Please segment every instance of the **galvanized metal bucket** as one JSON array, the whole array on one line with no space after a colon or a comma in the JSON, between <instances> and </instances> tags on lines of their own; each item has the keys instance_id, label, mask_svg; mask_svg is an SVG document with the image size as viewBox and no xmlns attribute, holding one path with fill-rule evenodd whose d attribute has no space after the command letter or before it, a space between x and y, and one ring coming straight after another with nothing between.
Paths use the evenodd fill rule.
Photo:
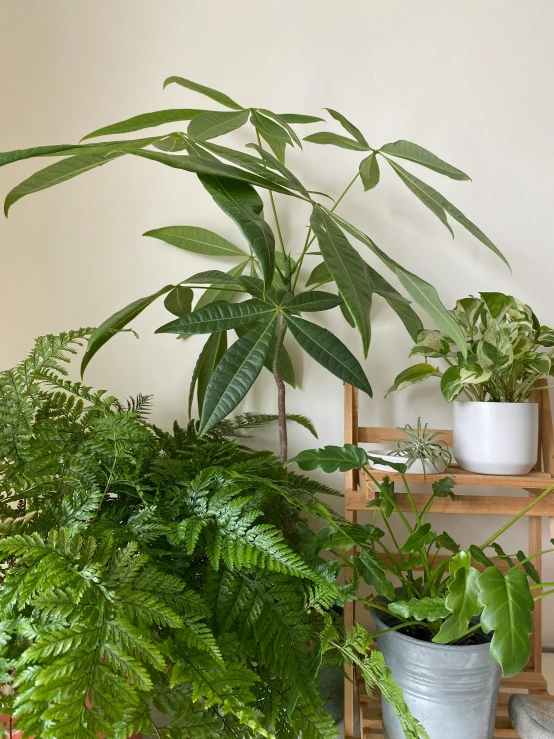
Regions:
<instances>
[{"instance_id":1,"label":"galvanized metal bucket","mask_svg":"<svg viewBox=\"0 0 554 739\"><path fill-rule=\"evenodd\" d=\"M403 690L406 701L413 714L423 724L431 739L492 739L500 684L500 666L489 657L489 643L467 646L445 646L422 641L396 632L390 632L377 638L378 646L392 675ZM382 707L384 732L386 739L405 739L405 735L392 708L384 700ZM383 615L371 610L379 632L392 626L383 622Z\"/></svg>"}]
</instances>

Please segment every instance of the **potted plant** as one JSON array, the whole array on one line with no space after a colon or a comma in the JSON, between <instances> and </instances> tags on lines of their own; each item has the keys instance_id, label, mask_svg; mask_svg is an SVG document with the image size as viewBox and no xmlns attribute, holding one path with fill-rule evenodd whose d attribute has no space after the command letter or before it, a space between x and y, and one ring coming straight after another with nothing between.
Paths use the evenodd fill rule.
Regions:
<instances>
[{"instance_id":1,"label":"potted plant","mask_svg":"<svg viewBox=\"0 0 554 739\"><path fill-rule=\"evenodd\" d=\"M428 423L423 426L419 417L415 429L407 423L402 429L404 436L396 440L397 448L391 451L386 455L380 455L381 462L369 462L372 468L382 471L392 472L393 468L388 464L389 460L394 463L400 462L406 465L406 472L424 475L442 473L447 470L452 460L452 456L445 441L438 438L439 432L428 431Z\"/></svg>"},{"instance_id":2,"label":"potted plant","mask_svg":"<svg viewBox=\"0 0 554 739\"><path fill-rule=\"evenodd\" d=\"M438 330L420 332L417 341L410 354L443 360L447 367L444 371L429 362L413 365L398 375L389 391L398 390L433 377L439 377L442 394L447 401L453 403L454 456L461 467L472 472L503 475L524 475L536 464L538 440L538 404L529 401L538 380L551 374L554 354L554 330L541 324L530 307L512 296L494 292L482 292L479 297L468 297L458 301L451 313L466 339L466 355L458 351L451 337Z\"/></svg>"},{"instance_id":3,"label":"potted plant","mask_svg":"<svg viewBox=\"0 0 554 739\"><path fill-rule=\"evenodd\" d=\"M302 470L321 469L326 472L360 469L372 480L380 494L370 505L375 506L372 530L368 528L366 547L350 560L355 573L374 586L376 594L365 601L372 611L378 630L377 641L392 675L404 691L408 706L425 727L431 739L492 739L501 672L508 678L525 668L530 656L531 617L535 601L554 592L546 588L554 583L542 583L531 561L538 553L527 556L522 552L506 554L496 539L554 489L554 484L530 502L528 506L486 540L462 549L448 533L435 531L427 519L436 498L454 496L452 479L445 478L433 483L433 493L425 508L419 513L405 476L406 465L389 463L400 474L413 509L414 523L410 523L395 501L394 484L386 477L380 482L373 476L368 462L380 463L380 458L348 443L343 447L329 446L302 452L288 463L296 462ZM383 703L384 730L388 739L405 738L385 699ZM406 530L402 539L392 530L390 517L397 515ZM394 556L382 539L389 532L398 552ZM385 529L375 526L378 511ZM496 555L487 553L491 547Z\"/></svg>"}]
</instances>

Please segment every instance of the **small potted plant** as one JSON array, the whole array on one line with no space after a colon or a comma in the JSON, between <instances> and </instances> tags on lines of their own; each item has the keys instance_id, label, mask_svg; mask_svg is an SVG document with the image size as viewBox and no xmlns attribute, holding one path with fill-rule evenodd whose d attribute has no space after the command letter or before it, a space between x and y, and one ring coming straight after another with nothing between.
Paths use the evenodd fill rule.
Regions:
<instances>
[{"instance_id":1,"label":"small potted plant","mask_svg":"<svg viewBox=\"0 0 554 739\"><path fill-rule=\"evenodd\" d=\"M395 440L398 447L387 454L381 456L382 462L369 463L374 469L382 471L394 471L393 467L388 464L389 461L396 463L401 462L405 464L407 472L424 475L441 473L447 470L452 460L452 456L445 441L438 438L439 432L428 431L428 423L423 426L419 417L415 430L411 425L407 424L400 430L404 432L404 436Z\"/></svg>"},{"instance_id":2,"label":"small potted plant","mask_svg":"<svg viewBox=\"0 0 554 739\"><path fill-rule=\"evenodd\" d=\"M461 467L469 471L486 474L515 475L527 474L536 462L538 438L538 404L529 401L538 380L551 374L554 351L554 330L541 324L530 307L512 296L485 291L478 297L468 297L458 301L451 313L466 338L467 348L466 356L460 352L450 337L437 330L420 332L417 341L410 354L443 360L447 367L444 371L427 361L411 366L398 375L389 391L399 390L432 377L440 377L441 391L446 400L453 403L454 456Z\"/></svg>"},{"instance_id":3,"label":"small potted plant","mask_svg":"<svg viewBox=\"0 0 554 739\"><path fill-rule=\"evenodd\" d=\"M493 735L501 672L506 678L519 673L529 661L532 618L535 601L554 591L542 588L553 583L542 583L532 561L539 553L527 557L522 551L506 555L496 539L552 491L554 484L531 501L528 506L485 541L462 549L448 533L435 531L427 519L437 497L454 497L452 480L446 477L432 484L433 493L422 512L418 510L405 476L406 464L388 462L401 475L414 515L414 524L410 523L396 502L393 483L386 476L380 483L372 473L368 463L380 464L382 460L353 445L348 444L343 447L330 446L304 451L288 463L296 462L302 470L322 469L326 473L361 469L373 482L380 494L369 504L376 507L373 524L365 526L365 542L360 539L359 553L349 558L355 579L362 578L375 589L375 594L364 601L371 608L378 631L375 636L392 676L403 690L408 706L432 739L492 739ZM383 699L383 719L385 735L389 739L406 739L387 701ZM403 539L393 532L390 519L395 513L407 531ZM394 556L382 539L389 532L398 551ZM375 525L378 511L385 526L381 529Z\"/></svg>"}]
</instances>

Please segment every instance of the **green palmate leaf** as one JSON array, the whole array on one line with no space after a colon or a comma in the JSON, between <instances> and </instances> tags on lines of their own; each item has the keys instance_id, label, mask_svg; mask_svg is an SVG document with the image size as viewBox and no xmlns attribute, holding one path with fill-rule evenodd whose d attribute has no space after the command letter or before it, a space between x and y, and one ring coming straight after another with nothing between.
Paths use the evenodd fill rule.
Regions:
<instances>
[{"instance_id":1,"label":"green palmate leaf","mask_svg":"<svg viewBox=\"0 0 554 739\"><path fill-rule=\"evenodd\" d=\"M214 200L227 215L235 222L245 237L258 261L263 278L265 289L268 290L273 281L275 266L275 240L270 227L260 215L263 209L263 202L257 193L250 185L225 178L201 176L201 182Z\"/></svg>"},{"instance_id":2,"label":"green palmate leaf","mask_svg":"<svg viewBox=\"0 0 554 739\"><path fill-rule=\"evenodd\" d=\"M0 152L0 167L17 161L35 157L48 156L61 156L66 155L66 152L73 152L76 147L72 143L65 145L57 145L43 146L17 150L6 152Z\"/></svg>"},{"instance_id":3,"label":"green palmate leaf","mask_svg":"<svg viewBox=\"0 0 554 739\"><path fill-rule=\"evenodd\" d=\"M416 275L401 268L396 270L398 279L410 295L428 314L432 318L439 328L445 334L458 346L464 357L467 356L467 346L465 337L463 332L456 321L450 313L442 304L436 291L431 285L420 278Z\"/></svg>"},{"instance_id":4,"label":"green palmate leaf","mask_svg":"<svg viewBox=\"0 0 554 739\"><path fill-rule=\"evenodd\" d=\"M335 471L346 472L350 470L360 468L367 464L367 455L364 449L351 444L347 444L342 447L329 445L319 449L304 450L295 457L287 461L286 466L295 463L304 471L311 471L319 468L327 474Z\"/></svg>"},{"instance_id":5,"label":"green palmate leaf","mask_svg":"<svg viewBox=\"0 0 554 739\"><path fill-rule=\"evenodd\" d=\"M372 291L386 300L389 305L395 312L403 323L411 338L416 342L419 332L424 328L421 320L410 305L408 300L403 296L384 278L377 272L370 265L366 264L366 270Z\"/></svg>"},{"instance_id":6,"label":"green palmate leaf","mask_svg":"<svg viewBox=\"0 0 554 739\"><path fill-rule=\"evenodd\" d=\"M459 567L449 578L445 603L448 617L443 623L438 633L432 640L436 643L447 644L461 639L467 632L471 619L481 613L482 607L478 602L479 589L478 585L479 573L475 568Z\"/></svg>"},{"instance_id":7,"label":"green palmate leaf","mask_svg":"<svg viewBox=\"0 0 554 739\"><path fill-rule=\"evenodd\" d=\"M355 140L347 137L329 132L317 132L306 137L302 140L313 143L325 145L333 145L341 148L360 151L369 151L369 146L361 144Z\"/></svg>"},{"instance_id":8,"label":"green palmate leaf","mask_svg":"<svg viewBox=\"0 0 554 739\"><path fill-rule=\"evenodd\" d=\"M292 145L293 141L289 132L286 128L262 113L258 110L253 110L250 117L251 123L259 133L272 139L276 139L286 144Z\"/></svg>"},{"instance_id":9,"label":"green palmate leaf","mask_svg":"<svg viewBox=\"0 0 554 739\"><path fill-rule=\"evenodd\" d=\"M242 110L242 107L225 94L214 89L178 76L171 76L164 81L164 88L170 84L174 83L204 95L227 107L238 110Z\"/></svg>"},{"instance_id":10,"label":"green palmate leaf","mask_svg":"<svg viewBox=\"0 0 554 739\"><path fill-rule=\"evenodd\" d=\"M430 523L425 523L415 529L408 537L405 543L399 548L399 552L406 553L416 552L427 546L435 540L437 536L436 532L432 528Z\"/></svg>"},{"instance_id":11,"label":"green palmate leaf","mask_svg":"<svg viewBox=\"0 0 554 739\"><path fill-rule=\"evenodd\" d=\"M225 331L232 329L238 326L250 324L259 319L269 319L275 310L270 305L257 305L249 302L235 303L222 302L211 304L196 310L168 323L157 329L156 333L198 334Z\"/></svg>"},{"instance_id":12,"label":"green palmate leaf","mask_svg":"<svg viewBox=\"0 0 554 739\"><path fill-rule=\"evenodd\" d=\"M187 142L182 135L178 134L170 135L152 143L156 148L168 153L186 150L187 146Z\"/></svg>"},{"instance_id":13,"label":"green palmate leaf","mask_svg":"<svg viewBox=\"0 0 554 739\"><path fill-rule=\"evenodd\" d=\"M123 134L161 125L172 122L192 120L197 115L206 112L200 109L168 109L138 115L130 118L98 129L90 133L83 137L82 141L92 138L109 135Z\"/></svg>"},{"instance_id":14,"label":"green palmate leaf","mask_svg":"<svg viewBox=\"0 0 554 739\"><path fill-rule=\"evenodd\" d=\"M322 118L309 115L289 113L282 113L278 115L282 120L290 124L307 124L311 123L320 122L324 120Z\"/></svg>"},{"instance_id":15,"label":"green palmate leaf","mask_svg":"<svg viewBox=\"0 0 554 739\"><path fill-rule=\"evenodd\" d=\"M266 109L258 109L257 113L261 114L275 123L284 128L291 138L293 142L297 144L301 149L302 147L301 141L296 133L286 120L285 120L278 114Z\"/></svg>"},{"instance_id":16,"label":"green palmate leaf","mask_svg":"<svg viewBox=\"0 0 554 739\"><path fill-rule=\"evenodd\" d=\"M350 351L339 339L326 329L300 318L289 315L285 317L287 325L294 337L303 349L316 361L341 380L358 388L372 396L372 389L359 362Z\"/></svg>"},{"instance_id":17,"label":"green palmate leaf","mask_svg":"<svg viewBox=\"0 0 554 739\"><path fill-rule=\"evenodd\" d=\"M389 610L393 613L405 619L414 619L418 621L427 621L432 622L444 618L450 614L445 604L445 599L440 597L424 597L420 599L413 598L407 601L398 601L394 602L389 605Z\"/></svg>"},{"instance_id":18,"label":"green palmate leaf","mask_svg":"<svg viewBox=\"0 0 554 739\"><path fill-rule=\"evenodd\" d=\"M342 231L322 208L315 206L313 211L310 223L317 238L323 258L338 288L341 295L353 318L361 336L364 354L367 355L371 337L371 326L370 315L372 299L372 292L366 276L365 263L357 252L350 244Z\"/></svg>"},{"instance_id":19,"label":"green palmate leaf","mask_svg":"<svg viewBox=\"0 0 554 739\"><path fill-rule=\"evenodd\" d=\"M192 307L193 293L192 289L184 286L176 286L167 296L164 302L164 304L167 310L175 315L180 317L190 313Z\"/></svg>"},{"instance_id":20,"label":"green palmate leaf","mask_svg":"<svg viewBox=\"0 0 554 739\"><path fill-rule=\"evenodd\" d=\"M498 256L509 266L508 262L502 253L486 235L457 208L436 190L405 170L396 163L388 160L402 180L423 202L445 222L446 216L442 219L439 210L448 214L462 225L470 233ZM451 230L447 223L444 224Z\"/></svg>"},{"instance_id":21,"label":"green palmate leaf","mask_svg":"<svg viewBox=\"0 0 554 739\"><path fill-rule=\"evenodd\" d=\"M286 309L292 311L305 312L323 311L331 309L341 304L343 301L341 297L324 291L307 291L309 292L300 293L294 296L292 300L287 304Z\"/></svg>"},{"instance_id":22,"label":"green palmate leaf","mask_svg":"<svg viewBox=\"0 0 554 739\"><path fill-rule=\"evenodd\" d=\"M310 274L306 283L306 287L313 285L319 285L327 283L332 281L333 279L325 262L322 262L314 268Z\"/></svg>"},{"instance_id":23,"label":"green palmate leaf","mask_svg":"<svg viewBox=\"0 0 554 739\"><path fill-rule=\"evenodd\" d=\"M343 115L337 111L329 108L326 108L330 115L341 124L346 131L361 145L369 148L368 144L360 130L349 121Z\"/></svg>"},{"instance_id":24,"label":"green palmate leaf","mask_svg":"<svg viewBox=\"0 0 554 739\"><path fill-rule=\"evenodd\" d=\"M245 285L242 277L239 278L238 274L230 270L227 272L223 272L219 270L208 270L196 274L182 282L182 284L213 285L224 285L232 288L245 290Z\"/></svg>"},{"instance_id":25,"label":"green palmate leaf","mask_svg":"<svg viewBox=\"0 0 554 739\"><path fill-rule=\"evenodd\" d=\"M89 339L87 349L83 357L81 365L81 375L83 375L85 370L92 358L101 347L114 335L128 325L128 323L139 315L146 308L158 298L173 289L174 285L167 285L157 292L144 298L138 299L115 313L103 322L91 335Z\"/></svg>"},{"instance_id":26,"label":"green palmate leaf","mask_svg":"<svg viewBox=\"0 0 554 739\"><path fill-rule=\"evenodd\" d=\"M377 594L390 600L394 600L395 596L394 586L387 578L378 559L373 555L366 551L362 551L359 557L358 572L367 584L374 587Z\"/></svg>"},{"instance_id":27,"label":"green palmate leaf","mask_svg":"<svg viewBox=\"0 0 554 739\"><path fill-rule=\"evenodd\" d=\"M282 345L279 351L278 368L283 380L292 387L296 389L296 377L293 363L286 347ZM271 340L270 347L266 358L263 365L273 374L273 362L275 351L277 344L277 339L274 335ZM241 326L234 329L238 336L241 337L250 330L253 326Z\"/></svg>"},{"instance_id":28,"label":"green palmate leaf","mask_svg":"<svg viewBox=\"0 0 554 739\"><path fill-rule=\"evenodd\" d=\"M520 550L515 554L519 562L522 563L523 568L527 575L537 584L541 582L541 577L539 573L532 563L533 562L527 561L526 554Z\"/></svg>"},{"instance_id":29,"label":"green palmate leaf","mask_svg":"<svg viewBox=\"0 0 554 739\"><path fill-rule=\"evenodd\" d=\"M501 665L504 678L514 676L524 668L530 658L530 635L532 627L532 614L534 606L526 573L517 568L513 568L504 573L493 567L485 570L478 578L479 602L484 609L481 615L481 625L484 632L494 631L490 649L490 656Z\"/></svg>"},{"instance_id":30,"label":"green palmate leaf","mask_svg":"<svg viewBox=\"0 0 554 739\"><path fill-rule=\"evenodd\" d=\"M286 156L286 143L281 140L268 135L263 132L259 131L260 135L266 142L270 147L278 161L284 164Z\"/></svg>"},{"instance_id":31,"label":"green palmate leaf","mask_svg":"<svg viewBox=\"0 0 554 739\"><path fill-rule=\"evenodd\" d=\"M472 385L486 382L491 376L491 372L484 370L478 363L470 363L464 366L456 366L450 367L446 370L441 379L441 392L447 401L451 402L457 398L463 391L466 385Z\"/></svg>"},{"instance_id":32,"label":"green palmate leaf","mask_svg":"<svg viewBox=\"0 0 554 739\"><path fill-rule=\"evenodd\" d=\"M513 364L514 360L513 350L511 342L507 332L503 330L496 325L491 325L484 333L482 338L477 345L477 360L480 366L486 371L497 371L501 373L509 370Z\"/></svg>"},{"instance_id":33,"label":"green palmate leaf","mask_svg":"<svg viewBox=\"0 0 554 739\"><path fill-rule=\"evenodd\" d=\"M401 390L404 388L421 382L432 376L440 376L440 374L435 367L427 363L420 363L407 368L397 375L391 388L387 391L387 395L392 392Z\"/></svg>"},{"instance_id":34,"label":"green palmate leaf","mask_svg":"<svg viewBox=\"0 0 554 739\"><path fill-rule=\"evenodd\" d=\"M360 177L365 191L367 191L376 187L380 179L380 170L377 158L376 153L372 152L369 156L362 160L359 166Z\"/></svg>"},{"instance_id":35,"label":"green palmate leaf","mask_svg":"<svg viewBox=\"0 0 554 739\"><path fill-rule=\"evenodd\" d=\"M470 180L470 177L460 170L454 167L422 147L414 143L403 140L392 142L381 147L380 151L393 156L415 162L432 170L456 180Z\"/></svg>"},{"instance_id":36,"label":"green palmate leaf","mask_svg":"<svg viewBox=\"0 0 554 739\"><path fill-rule=\"evenodd\" d=\"M159 239L177 247L191 252L213 256L240 256L244 258L247 256L244 251L217 234L207 229L191 226L170 226L145 232L143 235Z\"/></svg>"},{"instance_id":37,"label":"green palmate leaf","mask_svg":"<svg viewBox=\"0 0 554 739\"><path fill-rule=\"evenodd\" d=\"M248 121L249 113L248 109L235 112L217 111L208 111L194 117L191 121L187 129L187 133L194 138L201 140L209 140L228 133L241 127Z\"/></svg>"},{"instance_id":38,"label":"green palmate leaf","mask_svg":"<svg viewBox=\"0 0 554 739\"><path fill-rule=\"evenodd\" d=\"M190 386L188 404L188 410L189 418L191 415L195 387L198 387L197 393L198 411L201 415L206 389L210 379L217 365L227 349L227 336L226 332L216 332L209 337L200 354L194 369Z\"/></svg>"},{"instance_id":39,"label":"green palmate leaf","mask_svg":"<svg viewBox=\"0 0 554 739\"><path fill-rule=\"evenodd\" d=\"M200 423L199 434L203 435L229 414L244 397L260 373L267 355L275 329L276 317L265 324L261 323L235 342L224 354L212 375L206 390Z\"/></svg>"},{"instance_id":40,"label":"green palmate leaf","mask_svg":"<svg viewBox=\"0 0 554 739\"><path fill-rule=\"evenodd\" d=\"M256 144L247 144L247 146L255 149L266 164L281 174L290 187L306 194L306 189L294 174L285 166L281 160L268 152L262 147Z\"/></svg>"}]
</instances>

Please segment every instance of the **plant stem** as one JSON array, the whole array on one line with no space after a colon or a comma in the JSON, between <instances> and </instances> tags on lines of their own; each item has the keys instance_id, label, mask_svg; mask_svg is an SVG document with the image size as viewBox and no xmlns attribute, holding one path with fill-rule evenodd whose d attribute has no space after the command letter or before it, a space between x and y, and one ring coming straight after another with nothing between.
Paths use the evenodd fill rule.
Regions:
<instances>
[{"instance_id":1,"label":"plant stem","mask_svg":"<svg viewBox=\"0 0 554 739\"><path fill-rule=\"evenodd\" d=\"M390 496L390 500L395 510L411 534L413 530L403 513L399 508L394 499L394 495ZM380 493L382 493L382 487L378 480L373 476L369 469L365 466L362 467L363 470L378 488Z\"/></svg>"},{"instance_id":2,"label":"plant stem","mask_svg":"<svg viewBox=\"0 0 554 739\"><path fill-rule=\"evenodd\" d=\"M371 635L374 639L390 632L393 632L402 628L414 625L421 625L421 622L415 621L417 620L414 620L399 624L395 626L379 632L374 633Z\"/></svg>"},{"instance_id":3,"label":"plant stem","mask_svg":"<svg viewBox=\"0 0 554 739\"><path fill-rule=\"evenodd\" d=\"M554 589L541 593L540 595L534 597L533 600L536 601L542 599L542 598L552 594L554 594Z\"/></svg>"},{"instance_id":4,"label":"plant stem","mask_svg":"<svg viewBox=\"0 0 554 739\"><path fill-rule=\"evenodd\" d=\"M417 526L421 526L421 521L420 516L417 510L413 496L410 489L408 485L404 474L401 475L404 487L408 496L409 501L414 514L416 520Z\"/></svg>"},{"instance_id":5,"label":"plant stem","mask_svg":"<svg viewBox=\"0 0 554 739\"><path fill-rule=\"evenodd\" d=\"M280 322L276 335L276 342L273 360L272 370L277 388L278 400L278 417L280 450L280 460L283 465L288 457L288 440L286 410L286 388L279 367L279 358L287 327L281 317Z\"/></svg>"},{"instance_id":6,"label":"plant stem","mask_svg":"<svg viewBox=\"0 0 554 739\"><path fill-rule=\"evenodd\" d=\"M461 641L461 640L470 634L475 632L476 631L482 626L479 622L465 632L462 636L455 640L457 642Z\"/></svg>"},{"instance_id":7,"label":"plant stem","mask_svg":"<svg viewBox=\"0 0 554 739\"><path fill-rule=\"evenodd\" d=\"M534 589L538 588L554 586L554 582L540 582L542 583L538 583L530 585L530 589Z\"/></svg>"},{"instance_id":8,"label":"plant stem","mask_svg":"<svg viewBox=\"0 0 554 739\"><path fill-rule=\"evenodd\" d=\"M485 548L495 541L499 536L507 530L518 520L531 510L554 489L554 484L553 484L537 497L527 506L490 537L485 543L481 545L481 549Z\"/></svg>"}]
</instances>

